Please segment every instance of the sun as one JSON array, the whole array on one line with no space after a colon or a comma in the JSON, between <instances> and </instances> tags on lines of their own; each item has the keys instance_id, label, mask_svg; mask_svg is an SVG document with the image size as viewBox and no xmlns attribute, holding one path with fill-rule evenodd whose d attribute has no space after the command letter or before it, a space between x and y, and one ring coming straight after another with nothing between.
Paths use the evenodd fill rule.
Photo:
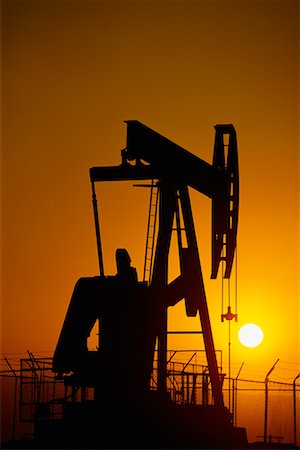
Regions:
<instances>
[{"instance_id":1,"label":"sun","mask_svg":"<svg viewBox=\"0 0 300 450\"><path fill-rule=\"evenodd\" d=\"M258 346L262 341L263 339L263 332L261 328L257 325L252 323L250 323L241 327L238 333L238 337L240 342L245 346L251 348Z\"/></svg>"}]
</instances>

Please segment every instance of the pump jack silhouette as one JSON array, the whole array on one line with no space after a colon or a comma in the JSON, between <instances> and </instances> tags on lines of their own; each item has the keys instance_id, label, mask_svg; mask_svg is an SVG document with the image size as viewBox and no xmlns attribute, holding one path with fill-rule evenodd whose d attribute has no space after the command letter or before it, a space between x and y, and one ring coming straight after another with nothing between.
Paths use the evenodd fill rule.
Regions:
<instances>
[{"instance_id":1,"label":"pump jack silhouette","mask_svg":"<svg viewBox=\"0 0 300 450\"><path fill-rule=\"evenodd\" d=\"M247 446L246 431L233 426L230 414L223 401L222 378L218 368L204 286L189 194L189 186L212 199L212 264L211 277L216 279L221 261L225 261L225 278L230 277L235 252L238 217L239 187L236 133L233 125L216 125L213 165L207 163L138 121L127 121L127 144L121 155L121 165L112 167L92 167L90 171L100 272L100 276L80 279L76 284L53 358L53 372L64 379L65 384L77 388L94 387L93 401L69 402L64 405L63 418L55 423L36 423L36 436L41 441L46 440L61 447L71 445L104 448L229 448ZM152 234L151 250L154 257L149 281L138 281L136 270L131 265L130 257L126 249L116 249L117 275L109 276L104 273L95 187L97 181L150 180L157 190L158 210L158 229L156 243ZM213 405L179 405L171 401L167 388L167 310L184 298L187 316L199 315L212 391ZM180 266L180 275L168 284L168 268L170 244L174 220L176 225ZM98 351L88 351L87 340L96 320L100 322ZM151 391L150 386L156 341L158 350L157 389ZM187 244L183 245L183 233Z\"/></svg>"}]
</instances>

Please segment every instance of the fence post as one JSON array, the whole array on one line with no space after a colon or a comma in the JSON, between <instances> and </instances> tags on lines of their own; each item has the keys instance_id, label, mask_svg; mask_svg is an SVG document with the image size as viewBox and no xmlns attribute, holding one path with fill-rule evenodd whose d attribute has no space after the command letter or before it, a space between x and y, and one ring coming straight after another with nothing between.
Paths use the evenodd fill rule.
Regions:
<instances>
[{"instance_id":1,"label":"fence post","mask_svg":"<svg viewBox=\"0 0 300 450\"><path fill-rule=\"evenodd\" d=\"M243 367L244 363L243 361L238 372L235 379L232 381L234 381L233 394L234 392L233 405L233 412L234 426L238 425L237 424L237 397L238 385L237 381Z\"/></svg>"},{"instance_id":2,"label":"fence post","mask_svg":"<svg viewBox=\"0 0 300 450\"><path fill-rule=\"evenodd\" d=\"M279 357L267 374L265 378L265 405L264 424L264 444L268 443L267 442L267 428L268 410L268 378L271 373L274 369L279 360Z\"/></svg>"},{"instance_id":3,"label":"fence post","mask_svg":"<svg viewBox=\"0 0 300 450\"><path fill-rule=\"evenodd\" d=\"M296 380L300 377L300 373L298 373L298 374L294 380L293 381L293 409L294 429L294 442L295 448L297 445L297 437L296 430L297 426L296 415Z\"/></svg>"},{"instance_id":4,"label":"fence post","mask_svg":"<svg viewBox=\"0 0 300 450\"><path fill-rule=\"evenodd\" d=\"M13 418L13 425L12 440L15 441L16 435L16 417L17 399L17 387L18 379L17 375L15 371L6 357L4 357L4 359L12 372L14 376L15 381L14 396Z\"/></svg>"}]
</instances>

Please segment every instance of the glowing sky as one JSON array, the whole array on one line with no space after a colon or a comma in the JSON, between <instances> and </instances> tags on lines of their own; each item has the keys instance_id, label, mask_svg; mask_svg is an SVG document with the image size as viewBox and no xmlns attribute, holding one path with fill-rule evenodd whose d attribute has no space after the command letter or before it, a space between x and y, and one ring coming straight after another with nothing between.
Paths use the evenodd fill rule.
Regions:
<instances>
[{"instance_id":1,"label":"glowing sky","mask_svg":"<svg viewBox=\"0 0 300 450\"><path fill-rule=\"evenodd\" d=\"M120 150L125 147L126 131L124 120L137 119L210 163L212 158L215 123L233 123L237 132L240 165L241 195L238 237L238 305L239 323L232 323L232 370L235 374L243 361L255 377L262 378L277 358L289 365L291 378L299 362L299 77L297 37L297 1L41 1L2 1L2 320L2 353L21 352L53 352L75 282L79 277L98 275L97 259L88 168L98 165L116 165L120 163ZM128 248L134 265L142 277L148 203L148 192L132 187L132 183L98 185L105 268L106 273L115 274L114 252L117 246ZM192 191L194 216L216 348L227 351L227 323L220 323L221 305L221 281L210 280L210 201ZM264 342L254 350L242 347L237 338L238 327L248 322L258 323L264 331ZM183 304L169 314L173 329L191 325L182 324Z\"/></svg>"}]
</instances>

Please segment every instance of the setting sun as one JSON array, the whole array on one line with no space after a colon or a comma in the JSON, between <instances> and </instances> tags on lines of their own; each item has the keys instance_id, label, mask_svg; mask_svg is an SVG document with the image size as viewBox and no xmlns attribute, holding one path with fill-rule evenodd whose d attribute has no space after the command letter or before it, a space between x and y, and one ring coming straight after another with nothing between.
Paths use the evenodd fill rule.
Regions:
<instances>
[{"instance_id":1,"label":"setting sun","mask_svg":"<svg viewBox=\"0 0 300 450\"><path fill-rule=\"evenodd\" d=\"M239 340L244 346L252 348L257 346L262 342L263 338L263 332L261 328L257 325L252 323L250 323L241 327L238 334Z\"/></svg>"}]
</instances>

